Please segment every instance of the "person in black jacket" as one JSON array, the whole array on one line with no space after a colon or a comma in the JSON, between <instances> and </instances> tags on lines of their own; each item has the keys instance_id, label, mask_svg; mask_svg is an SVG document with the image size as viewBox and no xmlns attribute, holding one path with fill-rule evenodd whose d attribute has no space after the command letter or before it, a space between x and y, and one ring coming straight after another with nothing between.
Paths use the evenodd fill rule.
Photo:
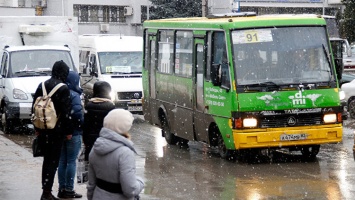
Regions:
<instances>
[{"instance_id":1,"label":"person in black jacket","mask_svg":"<svg viewBox=\"0 0 355 200\"><path fill-rule=\"evenodd\" d=\"M86 112L84 115L83 140L85 147L85 161L88 161L88 157L92 147L96 140L99 136L100 131L103 126L103 119L111 110L115 108L115 106L110 97L111 88L110 84L104 81L99 81L94 84L93 89L93 98L91 98L85 107Z\"/></svg>"},{"instance_id":2,"label":"person in black jacket","mask_svg":"<svg viewBox=\"0 0 355 200\"><path fill-rule=\"evenodd\" d=\"M66 84L59 88L51 98L53 102L56 113L58 117L58 120L54 129L41 129L35 128L35 133L39 138L39 143L41 144L44 154L42 169L42 186L43 192L41 196L41 200L57 200L59 199L52 195L52 190L54 179L58 166L61 152L61 148L64 140L64 138L70 139L72 135L72 125L70 119L71 101L70 96L70 92ZM49 93L57 84L61 83L65 83L67 77L69 72L69 68L65 62L61 61L56 61L53 66L51 78L45 81L44 84L47 92ZM32 108L38 96L43 96L42 87L42 83L40 83L34 95L33 99Z\"/></svg>"},{"instance_id":3,"label":"person in black jacket","mask_svg":"<svg viewBox=\"0 0 355 200\"><path fill-rule=\"evenodd\" d=\"M82 90L80 87L80 77L78 73L73 71L70 71L66 81L66 83L70 90L72 105L71 113L71 117L73 128L72 138L68 140L65 140L62 149L59 163L58 172L59 191L57 196L60 198L80 198L83 196L74 191L74 182L76 170L76 160L80 151L82 143L82 129L84 121L84 115L83 108L80 95L82 94Z\"/></svg>"}]
</instances>

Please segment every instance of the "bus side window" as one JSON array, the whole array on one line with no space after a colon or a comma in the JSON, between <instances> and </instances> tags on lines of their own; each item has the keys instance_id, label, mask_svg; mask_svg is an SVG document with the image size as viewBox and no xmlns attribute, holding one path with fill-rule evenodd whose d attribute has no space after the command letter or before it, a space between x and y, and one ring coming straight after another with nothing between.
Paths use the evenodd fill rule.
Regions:
<instances>
[{"instance_id":1,"label":"bus side window","mask_svg":"<svg viewBox=\"0 0 355 200\"><path fill-rule=\"evenodd\" d=\"M172 69L174 61L173 62L174 52L174 31L162 30L160 30L159 33L158 53L158 71L162 73L171 74L173 70Z\"/></svg>"},{"instance_id":2,"label":"bus side window","mask_svg":"<svg viewBox=\"0 0 355 200\"><path fill-rule=\"evenodd\" d=\"M230 88L230 81L229 64L227 56L227 52L226 45L225 36L224 32L215 32L213 33L212 46L212 66L215 65L220 65L221 69L219 70L221 74L219 76L221 77L219 81L221 86L228 89Z\"/></svg>"},{"instance_id":3,"label":"bus side window","mask_svg":"<svg viewBox=\"0 0 355 200\"><path fill-rule=\"evenodd\" d=\"M156 49L155 44L156 44L154 40L151 40L150 43L150 65L151 69L152 67L156 68Z\"/></svg>"},{"instance_id":4,"label":"bus side window","mask_svg":"<svg viewBox=\"0 0 355 200\"><path fill-rule=\"evenodd\" d=\"M175 56L175 68L174 70L176 75L187 77L191 77L192 75L193 53L192 55L193 47L193 35L191 31L177 31L176 34Z\"/></svg>"},{"instance_id":5,"label":"bus side window","mask_svg":"<svg viewBox=\"0 0 355 200\"><path fill-rule=\"evenodd\" d=\"M212 40L212 33L210 32L208 32L208 35L206 43L207 49L206 63L205 76L205 80L210 81L211 81L211 70L212 64L211 59L212 61L211 56L211 52L212 44L211 46Z\"/></svg>"}]
</instances>

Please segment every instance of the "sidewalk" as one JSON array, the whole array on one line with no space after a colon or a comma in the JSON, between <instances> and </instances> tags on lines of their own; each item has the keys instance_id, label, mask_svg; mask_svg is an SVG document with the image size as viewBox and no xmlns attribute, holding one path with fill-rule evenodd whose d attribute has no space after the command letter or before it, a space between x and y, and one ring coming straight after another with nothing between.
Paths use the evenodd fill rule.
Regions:
<instances>
[{"instance_id":1,"label":"sidewalk","mask_svg":"<svg viewBox=\"0 0 355 200\"><path fill-rule=\"evenodd\" d=\"M41 174L42 162L43 158L33 158L32 153L8 139L1 134L0 135L0 186L0 199L7 200L20 200L24 199L29 200L39 200L42 193L41 184ZM86 192L86 184L77 184L76 182L74 187L77 192L83 195L83 200L87 199ZM58 180L56 176L54 183L53 190L52 194L56 196L58 192Z\"/></svg>"}]
</instances>

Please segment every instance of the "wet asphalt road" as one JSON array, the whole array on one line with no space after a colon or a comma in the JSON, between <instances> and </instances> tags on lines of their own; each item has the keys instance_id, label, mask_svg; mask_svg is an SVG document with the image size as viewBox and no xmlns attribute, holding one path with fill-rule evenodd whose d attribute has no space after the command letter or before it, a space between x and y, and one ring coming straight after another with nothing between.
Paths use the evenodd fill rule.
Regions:
<instances>
[{"instance_id":1,"label":"wet asphalt road","mask_svg":"<svg viewBox=\"0 0 355 200\"><path fill-rule=\"evenodd\" d=\"M347 120L344 124L343 141L338 144L332 144L322 145L320 151L315 160L303 160L300 155L276 152L271 161L256 159L232 162L220 159L215 150L202 143L194 142L189 142L187 146L182 147L167 145L159 129L144 122L141 117L137 117L130 132L138 154L136 158L137 174L145 179L146 186L141 199L208 199L275 200L291 199L320 200L348 200L355 199L355 162L353 157L352 146L354 142L354 136L355 120ZM33 137L33 135L19 134L5 135L28 150Z\"/></svg>"}]
</instances>

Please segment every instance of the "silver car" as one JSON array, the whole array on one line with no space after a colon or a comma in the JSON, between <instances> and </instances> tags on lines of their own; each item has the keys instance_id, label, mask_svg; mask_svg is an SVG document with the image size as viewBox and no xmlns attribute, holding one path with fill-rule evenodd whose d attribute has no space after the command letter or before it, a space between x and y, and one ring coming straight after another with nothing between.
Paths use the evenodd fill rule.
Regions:
<instances>
[{"instance_id":1,"label":"silver car","mask_svg":"<svg viewBox=\"0 0 355 200\"><path fill-rule=\"evenodd\" d=\"M355 72L355 44L354 44L350 46L351 51L351 55L347 55L346 53L343 53L343 59L344 67L344 71L348 71Z\"/></svg>"}]
</instances>

